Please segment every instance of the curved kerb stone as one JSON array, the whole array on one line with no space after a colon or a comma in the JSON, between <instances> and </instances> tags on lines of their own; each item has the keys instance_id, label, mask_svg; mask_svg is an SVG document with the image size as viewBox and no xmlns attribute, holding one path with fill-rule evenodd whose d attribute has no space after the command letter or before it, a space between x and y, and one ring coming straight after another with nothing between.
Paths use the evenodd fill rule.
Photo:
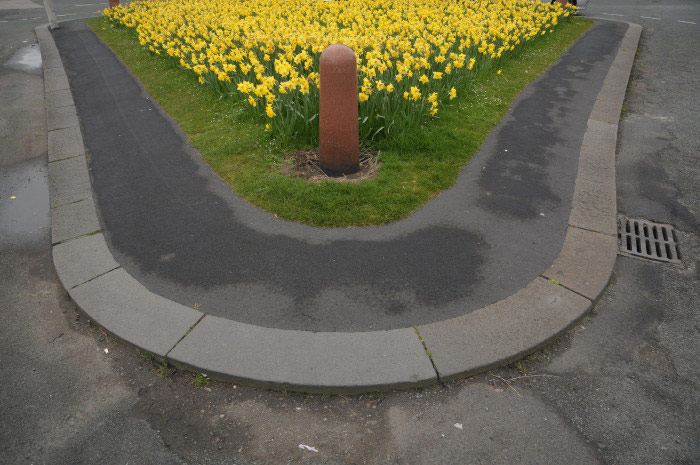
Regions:
<instances>
[{"instance_id":1,"label":"curved kerb stone","mask_svg":"<svg viewBox=\"0 0 700 465\"><path fill-rule=\"evenodd\" d=\"M43 58L48 128L53 255L58 277L79 308L94 322L124 341L179 366L221 379L273 388L315 392L357 392L421 386L472 374L511 362L534 351L559 337L587 314L606 287L615 263L617 247L616 226L615 152L619 118L642 27L628 22L628 29L591 112L581 149L568 229L561 252L547 271L511 296L463 316L414 328L352 333L296 331L266 328L208 315L152 293L119 266L110 253L97 221L78 118L62 62L46 24L35 28Z\"/></svg>"}]
</instances>

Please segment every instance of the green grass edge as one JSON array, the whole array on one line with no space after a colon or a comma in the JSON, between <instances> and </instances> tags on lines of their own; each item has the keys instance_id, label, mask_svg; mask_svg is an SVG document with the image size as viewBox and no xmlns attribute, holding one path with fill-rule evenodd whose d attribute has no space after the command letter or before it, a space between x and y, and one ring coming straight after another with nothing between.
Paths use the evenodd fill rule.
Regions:
<instances>
[{"instance_id":1,"label":"green grass edge","mask_svg":"<svg viewBox=\"0 0 700 465\"><path fill-rule=\"evenodd\" d=\"M205 86L198 85L195 77L166 59L153 55L141 47L131 30L110 27L102 17L85 21L142 83L148 92L179 125L191 144L236 193L254 205L282 218L321 227L344 227L388 224L409 216L429 200L451 186L491 131L501 120L518 94L552 64L594 23L589 19L579 18L560 24L554 32L537 39L516 56L501 63L502 75L496 76L495 70L477 78L470 91L463 90L453 104L441 110L440 118L431 121L397 147L379 147L381 167L376 178L355 183L311 183L282 175L279 170L284 155L303 147L290 145L282 146L268 135L257 121L251 121L242 108L231 100L217 96Z\"/></svg>"}]
</instances>

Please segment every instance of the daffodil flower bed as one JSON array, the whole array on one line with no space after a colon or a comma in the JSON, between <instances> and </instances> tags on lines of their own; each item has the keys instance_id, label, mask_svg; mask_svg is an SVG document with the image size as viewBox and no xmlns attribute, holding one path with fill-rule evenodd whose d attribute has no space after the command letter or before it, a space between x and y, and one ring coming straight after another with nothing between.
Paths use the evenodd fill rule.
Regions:
<instances>
[{"instance_id":1,"label":"daffodil flower bed","mask_svg":"<svg viewBox=\"0 0 700 465\"><path fill-rule=\"evenodd\" d=\"M357 56L360 139L365 142L382 138L396 139L416 130L425 120L436 117L444 105L470 89L468 85L480 73L500 74L502 61L519 52L529 42L554 30L558 24L573 15L573 8L530 0L348 0L332 1L309 0L143 0L105 10L103 14L112 24L135 30L140 44L155 54L171 58L179 66L197 75L199 82L222 94L235 96L280 140L299 140L312 143L318 140L319 57L327 45L342 43L352 48Z\"/></svg>"},{"instance_id":2,"label":"daffodil flower bed","mask_svg":"<svg viewBox=\"0 0 700 465\"><path fill-rule=\"evenodd\" d=\"M396 124L387 138L384 131L366 145L379 152L377 157L380 164L376 177L353 183L322 182L314 183L288 176L280 172L287 154L315 147L315 142L296 137L286 140L265 130L266 121L282 117L283 111L272 108L277 115L270 118L265 114L265 97L257 97L258 106L252 107L246 101L248 97L232 87L227 91L230 95L212 92L210 86L197 84L198 76L179 64L179 59L168 59L139 44L138 36L132 28L114 27L114 21L101 16L86 21L96 34L104 41L143 84L149 94L177 123L191 144L218 175L228 182L236 193L253 204L282 218L322 227L338 227L386 224L406 217L443 190L449 188L494 127L501 121L516 96L555 61L578 38L591 26L592 21L582 18L561 21L554 31L529 42L525 48L486 70L487 62L476 60L472 75L464 78L464 86L452 85L457 91L456 99L439 101L439 113L434 117L427 115L428 105L417 128L399 135ZM367 101L359 103L361 109L380 94L375 85ZM214 86L222 86L221 81L210 76L204 80ZM401 104L418 103L405 100L400 93ZM298 131L316 124L315 119ZM176 0L164 4L178 5ZM305 95L295 89L296 96Z\"/></svg>"}]
</instances>

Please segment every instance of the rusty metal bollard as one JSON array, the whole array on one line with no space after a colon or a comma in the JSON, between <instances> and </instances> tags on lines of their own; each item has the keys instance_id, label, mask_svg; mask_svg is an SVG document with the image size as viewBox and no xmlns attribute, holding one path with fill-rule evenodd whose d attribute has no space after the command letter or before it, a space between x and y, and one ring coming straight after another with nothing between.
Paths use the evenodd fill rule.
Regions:
<instances>
[{"instance_id":1,"label":"rusty metal bollard","mask_svg":"<svg viewBox=\"0 0 700 465\"><path fill-rule=\"evenodd\" d=\"M320 152L319 156L322 169L329 174L350 174L359 170L359 134L358 111L357 70L356 56L351 48L341 44L335 44L327 47L323 52L320 58L320 95L319 128Z\"/></svg>"},{"instance_id":2,"label":"rusty metal bollard","mask_svg":"<svg viewBox=\"0 0 700 465\"><path fill-rule=\"evenodd\" d=\"M120 0L109 0L109 8L111 8L119 5L120 4Z\"/></svg>"}]
</instances>

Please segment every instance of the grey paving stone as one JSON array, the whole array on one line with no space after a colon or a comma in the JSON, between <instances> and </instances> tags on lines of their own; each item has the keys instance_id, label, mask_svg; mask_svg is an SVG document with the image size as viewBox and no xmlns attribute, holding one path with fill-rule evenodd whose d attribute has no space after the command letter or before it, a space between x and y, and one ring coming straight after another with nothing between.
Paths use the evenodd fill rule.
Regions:
<instances>
[{"instance_id":1,"label":"grey paving stone","mask_svg":"<svg viewBox=\"0 0 700 465\"><path fill-rule=\"evenodd\" d=\"M622 96L623 98L619 98L620 91L626 88L623 87L608 86L604 86L597 98L589 118L595 120L613 124L618 124L624 99L624 93Z\"/></svg>"},{"instance_id":2,"label":"grey paving stone","mask_svg":"<svg viewBox=\"0 0 700 465\"><path fill-rule=\"evenodd\" d=\"M75 156L84 155L84 145L80 128L78 126L69 128L55 130L48 133L48 154L49 162L53 162Z\"/></svg>"},{"instance_id":3,"label":"grey paving stone","mask_svg":"<svg viewBox=\"0 0 700 465\"><path fill-rule=\"evenodd\" d=\"M617 232L616 205L616 193L614 183L600 183L581 178L577 178L575 185L569 224L581 228L599 232L605 234L616 236Z\"/></svg>"},{"instance_id":4,"label":"grey paving stone","mask_svg":"<svg viewBox=\"0 0 700 465\"><path fill-rule=\"evenodd\" d=\"M103 234L99 233L91 236L86 236L59 244L53 247L53 261L59 278L66 289L70 289L120 266L114 259L106 244Z\"/></svg>"},{"instance_id":5,"label":"grey paving stone","mask_svg":"<svg viewBox=\"0 0 700 465\"><path fill-rule=\"evenodd\" d=\"M615 263L617 252L617 241L616 237L576 228L569 226L561 253L548 270L542 275L548 278L553 279L570 289L594 301L601 295L607 285Z\"/></svg>"},{"instance_id":6,"label":"grey paving stone","mask_svg":"<svg viewBox=\"0 0 700 465\"><path fill-rule=\"evenodd\" d=\"M470 375L486 369L511 362L533 351L561 335L587 313L591 306L590 300L542 278L537 278L524 288L508 298L463 316L419 327L418 329L424 340L442 381Z\"/></svg>"},{"instance_id":7,"label":"grey paving stone","mask_svg":"<svg viewBox=\"0 0 700 465\"><path fill-rule=\"evenodd\" d=\"M74 102L71 91L69 89L59 90L60 91L46 93L46 104L47 108L57 108L69 106L73 106Z\"/></svg>"},{"instance_id":8,"label":"grey paving stone","mask_svg":"<svg viewBox=\"0 0 700 465\"><path fill-rule=\"evenodd\" d=\"M55 207L79 201L91 197L92 193L91 185L86 162L84 156L79 156L55 162L49 163L48 167L49 177L50 199L51 206Z\"/></svg>"},{"instance_id":9,"label":"grey paving stone","mask_svg":"<svg viewBox=\"0 0 700 465\"><path fill-rule=\"evenodd\" d=\"M42 66L44 70L50 69L61 68L63 67L62 61L60 57L56 56L47 56L46 58L42 57Z\"/></svg>"},{"instance_id":10,"label":"grey paving stone","mask_svg":"<svg viewBox=\"0 0 700 465\"><path fill-rule=\"evenodd\" d=\"M265 328L208 315L168 354L168 359L177 365L190 367L224 379L311 392L355 392L427 385L436 381L436 374L414 330L410 328L385 331L350 333L284 330Z\"/></svg>"},{"instance_id":11,"label":"grey paving stone","mask_svg":"<svg viewBox=\"0 0 700 465\"><path fill-rule=\"evenodd\" d=\"M597 97L597 100L608 100L613 102L617 102L621 105L623 105L626 94L626 87L622 86L611 86L603 85ZM614 122L617 123L617 120Z\"/></svg>"},{"instance_id":12,"label":"grey paving stone","mask_svg":"<svg viewBox=\"0 0 700 465\"><path fill-rule=\"evenodd\" d=\"M626 68L631 69L634 63L636 55L636 50L626 50L620 49L617 54L615 58L614 63L618 66L622 68Z\"/></svg>"},{"instance_id":13,"label":"grey paving stone","mask_svg":"<svg viewBox=\"0 0 700 465\"><path fill-rule=\"evenodd\" d=\"M54 59L55 58L60 58L60 54L57 49L53 41L47 41L39 40L39 47L42 58L42 61L48 58Z\"/></svg>"},{"instance_id":14,"label":"grey paving stone","mask_svg":"<svg viewBox=\"0 0 700 465\"><path fill-rule=\"evenodd\" d=\"M609 71L605 79L603 84L609 86L617 86L626 88L629 78L630 72L630 68L626 66L621 64L617 64L614 62Z\"/></svg>"},{"instance_id":15,"label":"grey paving stone","mask_svg":"<svg viewBox=\"0 0 700 465\"><path fill-rule=\"evenodd\" d=\"M629 28L626 34L621 43L619 51L630 51L636 53L637 48L639 39L642 31L642 26L638 24L630 24Z\"/></svg>"},{"instance_id":16,"label":"grey paving stone","mask_svg":"<svg viewBox=\"0 0 700 465\"><path fill-rule=\"evenodd\" d=\"M202 316L200 312L169 300L152 293L121 268L117 269L69 290L69 294L82 311L91 319L111 333L125 341L159 356L163 357L198 320Z\"/></svg>"},{"instance_id":17,"label":"grey paving stone","mask_svg":"<svg viewBox=\"0 0 700 465\"><path fill-rule=\"evenodd\" d=\"M49 40L53 41L52 37L48 28L48 24L41 24L43 25L36 26L35 29L35 33L37 37L40 42L43 40Z\"/></svg>"},{"instance_id":18,"label":"grey paving stone","mask_svg":"<svg viewBox=\"0 0 700 465\"><path fill-rule=\"evenodd\" d=\"M607 183L612 185L616 182L615 175L615 151L614 147L602 147L600 148L595 145L590 145L586 146L582 146L579 159L577 178L598 183Z\"/></svg>"},{"instance_id":19,"label":"grey paving stone","mask_svg":"<svg viewBox=\"0 0 700 465\"><path fill-rule=\"evenodd\" d=\"M39 45L40 51L42 58L42 60L60 58L60 55L54 42L52 38L47 39L49 40L43 39L45 40L39 39Z\"/></svg>"},{"instance_id":20,"label":"grey paving stone","mask_svg":"<svg viewBox=\"0 0 700 465\"><path fill-rule=\"evenodd\" d=\"M44 72L45 88L46 92L52 92L56 91L70 88L66 74L62 67L58 68L45 69Z\"/></svg>"},{"instance_id":21,"label":"grey paving stone","mask_svg":"<svg viewBox=\"0 0 700 465\"><path fill-rule=\"evenodd\" d=\"M47 130L49 131L78 126L79 124L75 106L66 106L62 107L47 107Z\"/></svg>"},{"instance_id":22,"label":"grey paving stone","mask_svg":"<svg viewBox=\"0 0 700 465\"><path fill-rule=\"evenodd\" d=\"M587 128L582 143L583 146L587 146L599 148L616 148L618 127L616 123L607 123L589 119L587 123Z\"/></svg>"},{"instance_id":23,"label":"grey paving stone","mask_svg":"<svg viewBox=\"0 0 700 465\"><path fill-rule=\"evenodd\" d=\"M52 244L55 244L101 230L96 214L92 198L51 209Z\"/></svg>"},{"instance_id":24,"label":"grey paving stone","mask_svg":"<svg viewBox=\"0 0 700 465\"><path fill-rule=\"evenodd\" d=\"M589 119L586 132L583 139L579 159L577 177L591 181L598 182L615 183L615 155L618 125Z\"/></svg>"}]
</instances>

